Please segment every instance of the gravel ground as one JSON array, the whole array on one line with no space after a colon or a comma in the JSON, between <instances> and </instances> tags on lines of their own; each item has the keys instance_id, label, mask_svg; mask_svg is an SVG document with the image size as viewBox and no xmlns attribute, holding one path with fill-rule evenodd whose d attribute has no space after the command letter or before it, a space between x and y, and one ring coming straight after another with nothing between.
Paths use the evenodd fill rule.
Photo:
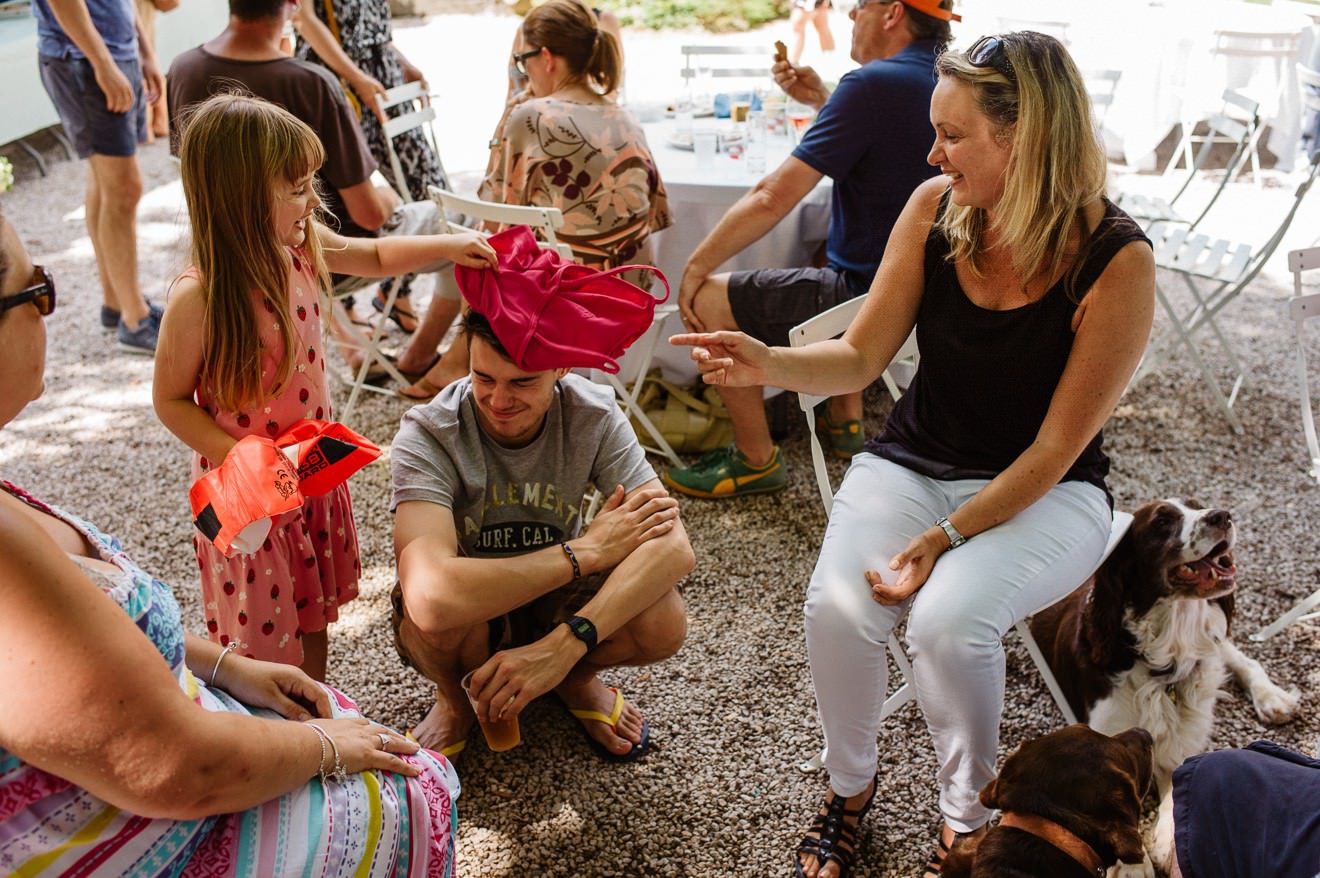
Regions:
<instances>
[{"instance_id":1,"label":"gravel ground","mask_svg":"<svg viewBox=\"0 0 1320 878\"><path fill-rule=\"evenodd\" d=\"M574 722L554 703L536 703L523 715L523 746L493 755L477 740L458 761L465 788L460 804L459 874L489 876L691 876L787 874L788 855L820 798L824 776L800 774L796 764L819 746L800 622L800 602L823 528L801 424L794 417L786 444L793 480L787 492L732 503L682 502L699 561L686 586L691 622L687 644L677 657L657 667L609 675L649 714L656 751L636 766L606 765L592 756ZM150 406L151 360L118 354L97 325L98 281L82 221L83 170L75 163L57 162L44 180L17 154L19 183L0 203L36 259L51 268L60 287L61 309L51 318L47 392L7 429L0 450L0 474L118 534L141 563L175 586L192 629L201 630L186 497L188 454L158 423ZM1320 508L1316 481L1307 476L1291 375L1290 340L1280 306L1290 286L1277 274L1262 277L1226 314L1224 323L1253 372L1237 408L1247 422L1247 435L1236 438L1215 415L1185 356L1175 357L1127 394L1107 429L1117 504L1128 509L1156 496L1189 495L1233 509L1240 528L1239 634L1255 630L1320 585L1313 523ZM401 727L416 721L428 706L427 686L397 660L389 638L387 594L392 580L387 467L361 471L353 485L363 550L363 591L332 631L330 680L356 698L368 715ZM884 725L879 805L868 824L854 876L917 875L938 826L932 751L918 711L908 707ZM1241 692L1231 687L1220 706L1213 747L1241 746L1263 736L1312 753L1320 728L1313 706L1320 675L1311 656L1320 644L1320 625L1302 622L1261 646L1240 640L1280 683L1305 693L1300 718L1275 730L1261 726ZM167 281L184 263L176 170L159 143L141 154L148 194L140 213L142 274L149 297L162 298ZM1020 646L1010 636L1003 750L1058 726L1061 721ZM386 447L406 406L402 401L371 396L351 424ZM889 406L873 393L868 428L877 429ZM1242 184L1246 198L1278 195ZM1223 356L1210 346L1211 362L1222 367Z\"/></svg>"}]
</instances>

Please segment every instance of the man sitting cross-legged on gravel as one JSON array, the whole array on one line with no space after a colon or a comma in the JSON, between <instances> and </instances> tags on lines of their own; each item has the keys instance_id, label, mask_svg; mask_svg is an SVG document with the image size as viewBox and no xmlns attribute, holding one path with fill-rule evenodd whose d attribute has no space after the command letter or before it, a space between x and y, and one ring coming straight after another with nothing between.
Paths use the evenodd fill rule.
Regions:
<instances>
[{"instance_id":1,"label":"man sitting cross-legged on gravel","mask_svg":"<svg viewBox=\"0 0 1320 878\"><path fill-rule=\"evenodd\" d=\"M403 658L436 684L436 704L413 732L421 745L453 755L462 749L475 717L459 681L475 668L469 691L492 720L517 715L530 701L552 690L574 712L593 746L607 758L632 761L646 752L650 732L639 711L598 678L599 671L618 665L649 665L675 654L685 637L686 615L677 582L693 568L694 558L674 500L662 487L608 388L562 370L530 371L515 364L486 317L473 310L463 322L470 348L470 375L448 386L431 402L407 412L392 447L395 542L399 581L394 594L395 641ZM583 497L594 484L608 499L585 529L580 519Z\"/></svg>"}]
</instances>

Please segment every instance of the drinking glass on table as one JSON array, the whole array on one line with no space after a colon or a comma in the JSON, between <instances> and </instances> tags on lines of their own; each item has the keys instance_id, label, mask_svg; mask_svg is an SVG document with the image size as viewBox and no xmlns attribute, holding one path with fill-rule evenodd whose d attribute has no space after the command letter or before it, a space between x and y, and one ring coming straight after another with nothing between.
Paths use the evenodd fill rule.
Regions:
<instances>
[{"instance_id":1,"label":"drinking glass on table","mask_svg":"<svg viewBox=\"0 0 1320 878\"><path fill-rule=\"evenodd\" d=\"M815 115L815 110L810 106L791 99L786 106L786 118L793 137L794 146L798 144L809 127Z\"/></svg>"},{"instance_id":2,"label":"drinking glass on table","mask_svg":"<svg viewBox=\"0 0 1320 878\"><path fill-rule=\"evenodd\" d=\"M692 140L696 163L700 167L708 167L713 164L717 150L718 134L713 128L703 126L694 128L692 132Z\"/></svg>"}]
</instances>

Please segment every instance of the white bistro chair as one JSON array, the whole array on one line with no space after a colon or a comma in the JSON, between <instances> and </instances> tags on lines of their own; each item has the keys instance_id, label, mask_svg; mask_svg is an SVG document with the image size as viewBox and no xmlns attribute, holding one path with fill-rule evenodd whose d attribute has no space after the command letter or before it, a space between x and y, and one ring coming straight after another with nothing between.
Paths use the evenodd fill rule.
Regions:
<instances>
[{"instance_id":1,"label":"white bistro chair","mask_svg":"<svg viewBox=\"0 0 1320 878\"><path fill-rule=\"evenodd\" d=\"M567 244L558 240L555 231L563 226L563 216L558 208L498 204L460 196L437 187L431 187L431 195L440 208L442 230L453 231L465 228L450 220L447 215L461 214L476 224L528 225L540 233L541 246L556 250L565 260L574 260L573 252ZM603 381L611 386L624 413L633 416L649 434L653 444L642 443L645 450L665 456L675 465L681 465L681 460L660 432L636 403L641 386L640 376L647 374L659 336L658 328L670 314L676 312L677 304L667 304L656 307L651 330L639 342L645 345L637 374L638 379L631 390L625 384L626 377L591 369L591 380ZM444 278L452 284L452 271L446 271Z\"/></svg>"},{"instance_id":2,"label":"white bistro chair","mask_svg":"<svg viewBox=\"0 0 1320 878\"><path fill-rule=\"evenodd\" d=\"M434 132L434 123L436 111L420 82L410 82L387 90L384 94L375 94L376 103L384 111L406 105L406 111L397 116L389 117L383 128L390 157L391 168L394 178L394 188L405 202L413 201L394 142L399 135L419 128L435 155L443 177L447 180Z\"/></svg>"},{"instance_id":3,"label":"white bistro chair","mask_svg":"<svg viewBox=\"0 0 1320 878\"><path fill-rule=\"evenodd\" d=\"M1252 282L1281 242L1320 169L1320 151L1316 151L1295 193L1289 209L1271 235L1258 247L1216 238L1181 225L1156 223L1148 230L1153 246L1157 267L1178 276L1186 287L1190 297L1190 307L1178 311L1164 286L1157 278L1156 293L1158 303L1168 317L1170 327L1153 337L1129 385L1134 384L1148 373L1171 348L1186 347L1203 379L1205 385L1234 432L1241 435L1244 426L1232 408L1245 379L1245 369L1216 321L1216 316ZM1197 338L1206 331L1213 333L1234 370L1229 391L1226 395L1202 355Z\"/></svg>"},{"instance_id":4,"label":"white bistro chair","mask_svg":"<svg viewBox=\"0 0 1320 878\"><path fill-rule=\"evenodd\" d=\"M865 297L859 296L836 306L794 327L790 332L790 345L794 348L840 336L860 310ZM806 419L818 489L827 518L832 508L833 490L820 441L816 434L814 408L823 398L798 392L799 405ZM1024 619L1016 623L1015 628L1066 723L1076 723L1076 718ZM911 681L911 665L896 635L891 634L887 647L903 681L885 700L881 712L882 720L912 700L915 694ZM1131 514L1116 510L1109 540L1101 559L1107 558L1132 522ZM891 362L891 369L899 363L914 363L919 358L915 330L905 341ZM823 765L824 751L798 765L803 773L815 771ZM887 370L882 376L892 397L897 401L901 393Z\"/></svg>"},{"instance_id":5,"label":"white bistro chair","mask_svg":"<svg viewBox=\"0 0 1320 878\"><path fill-rule=\"evenodd\" d=\"M768 79L772 76L770 66L773 59L773 49L768 46L684 45L680 50L683 56L683 66L679 72L686 85L692 85L698 74L708 72L712 78ZM742 60L736 56L757 56L762 62L754 67L743 67L712 64L711 59L716 58L723 62L731 58L736 62Z\"/></svg>"},{"instance_id":6,"label":"white bistro chair","mask_svg":"<svg viewBox=\"0 0 1320 878\"><path fill-rule=\"evenodd\" d=\"M1306 331L1307 321L1320 316L1320 293L1302 294L1302 273L1320 268L1320 247L1291 251L1288 255L1289 268L1294 277L1294 296L1288 301L1288 314L1294 326L1296 343L1296 361L1302 428L1310 458L1310 475L1320 481L1320 443L1317 439L1317 425L1312 405L1307 355L1308 335ZM1320 617L1315 610L1320 604L1320 588L1249 638L1254 641L1264 641L1294 622Z\"/></svg>"},{"instance_id":7,"label":"white bistro chair","mask_svg":"<svg viewBox=\"0 0 1320 878\"><path fill-rule=\"evenodd\" d=\"M1163 175L1163 179L1169 180L1181 159L1185 166L1185 174L1179 188L1168 198L1135 190L1123 192L1118 199L1118 205L1146 229L1156 222L1182 223L1194 228L1201 222L1223 192L1247 155L1251 144L1259 134L1261 123L1258 101L1232 90L1224 90L1222 109L1207 120L1208 130L1206 134L1194 134L1194 127L1184 126L1182 136ZM1179 202L1196 180L1209 178L1206 166L1216 145L1231 143L1233 150L1222 171L1219 182L1195 216L1182 212ZM1199 148L1193 149L1198 140Z\"/></svg>"}]
</instances>

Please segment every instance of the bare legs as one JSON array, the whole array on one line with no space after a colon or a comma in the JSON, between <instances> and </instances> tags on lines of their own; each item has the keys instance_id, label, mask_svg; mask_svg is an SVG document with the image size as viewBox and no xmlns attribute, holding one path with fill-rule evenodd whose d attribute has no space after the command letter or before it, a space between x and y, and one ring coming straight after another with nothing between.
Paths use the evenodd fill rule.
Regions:
<instances>
[{"instance_id":1,"label":"bare legs","mask_svg":"<svg viewBox=\"0 0 1320 878\"><path fill-rule=\"evenodd\" d=\"M86 200L86 222L98 267L105 304L119 311L124 325L132 331L148 313L148 306L140 291L136 245L136 210L142 194L143 185L136 158L94 154L89 159L89 170Z\"/></svg>"}]
</instances>

